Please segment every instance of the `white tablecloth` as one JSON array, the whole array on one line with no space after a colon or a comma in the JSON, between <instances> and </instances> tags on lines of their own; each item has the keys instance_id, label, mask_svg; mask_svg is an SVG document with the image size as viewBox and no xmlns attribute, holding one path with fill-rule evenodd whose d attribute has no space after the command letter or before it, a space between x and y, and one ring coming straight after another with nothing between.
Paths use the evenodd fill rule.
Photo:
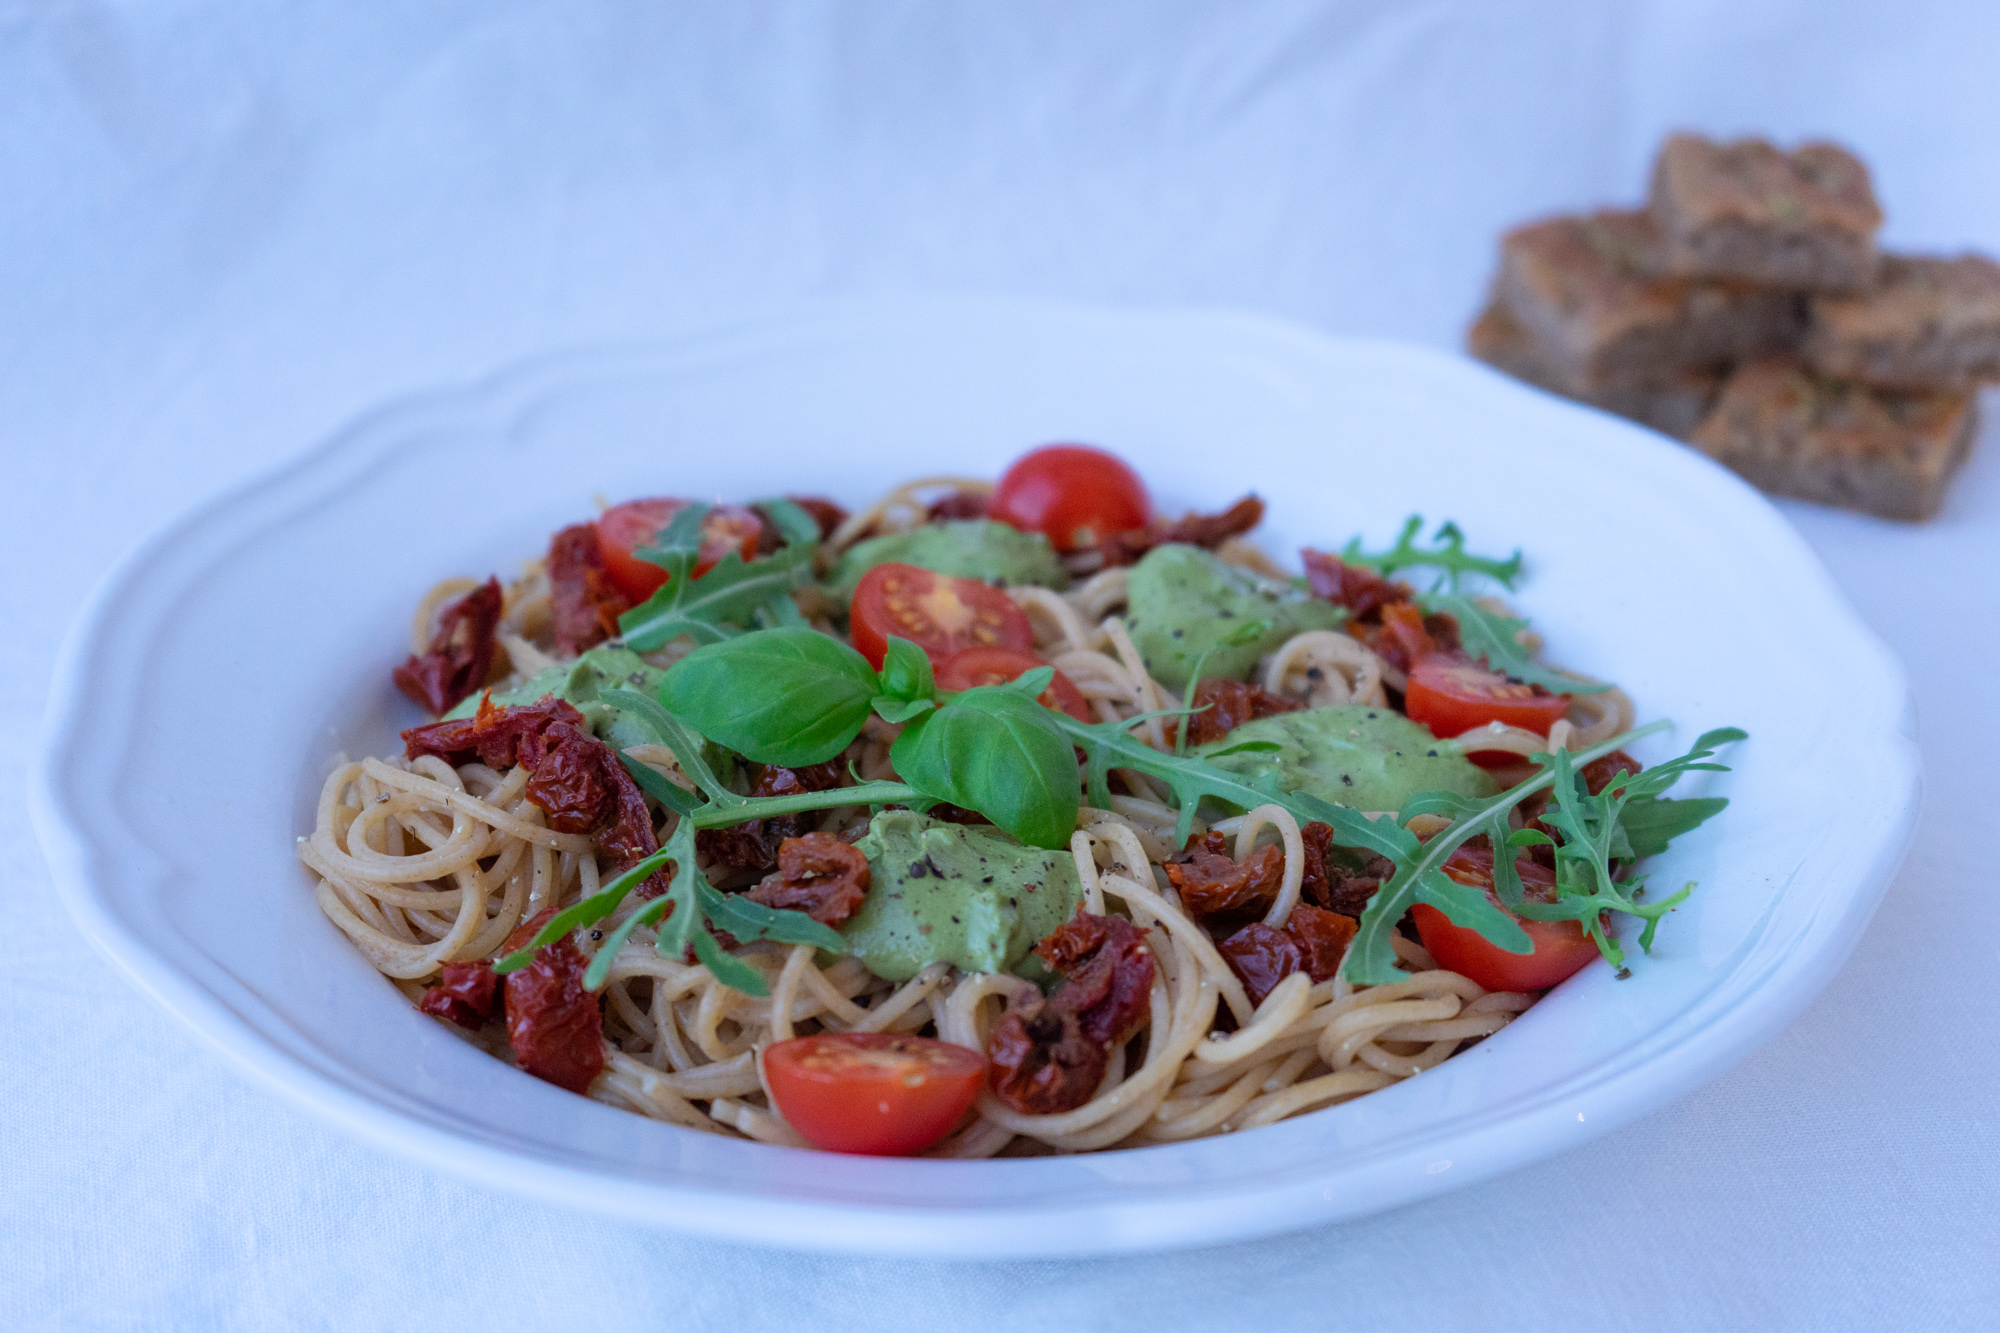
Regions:
<instances>
[{"instance_id":1,"label":"white tablecloth","mask_svg":"<svg viewBox=\"0 0 2000 1333\"><path fill-rule=\"evenodd\" d=\"M1710 1086L1623 1131L1514 1175L1375 1219L1238 1247L1168 1257L979 1266L810 1258L656 1234L475 1189L360 1146L245 1080L107 968L56 905L22 800L56 646L84 592L139 535L187 504L295 453L385 395L474 375L545 348L681 330L796 297L919 291L1024 293L1126 303L1231 305L1450 347L1476 307L1500 229L1541 211L1637 200L1655 142L1671 127L1839 136L1874 163L1892 245L2000 251L2000 8L1742 0L1171 4L619 3L26 3L0 4L0 524L7 631L0 642L0 1327L25 1328L940 1327L1992 1328L2000 1325L2000 1064L1988 1011L1997 961L1992 832L2000 802L2000 428L1988 436L1938 521L1917 529L1798 506L1786 508L1915 679L1930 787L1915 850L1850 964L1789 1031Z\"/></svg>"}]
</instances>

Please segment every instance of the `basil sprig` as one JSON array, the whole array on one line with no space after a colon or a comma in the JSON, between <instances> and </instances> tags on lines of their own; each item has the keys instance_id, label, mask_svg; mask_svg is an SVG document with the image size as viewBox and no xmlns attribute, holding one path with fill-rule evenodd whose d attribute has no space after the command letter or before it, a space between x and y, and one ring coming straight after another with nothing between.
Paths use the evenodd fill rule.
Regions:
<instances>
[{"instance_id":1,"label":"basil sprig","mask_svg":"<svg viewBox=\"0 0 2000 1333\"><path fill-rule=\"evenodd\" d=\"M911 721L892 745L890 756L897 773L916 790L976 811L1027 845L1053 849L1066 846L1076 827L1082 793L1072 747L1037 698L1054 674L1046 667L1027 673L1013 683L964 690L931 713Z\"/></svg>"}]
</instances>

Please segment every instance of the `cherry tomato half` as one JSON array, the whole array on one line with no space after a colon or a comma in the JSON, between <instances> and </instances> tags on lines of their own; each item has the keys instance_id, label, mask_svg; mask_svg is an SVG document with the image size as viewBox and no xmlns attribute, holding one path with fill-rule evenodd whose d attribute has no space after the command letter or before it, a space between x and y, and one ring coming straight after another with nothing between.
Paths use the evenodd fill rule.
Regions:
<instances>
[{"instance_id":1,"label":"cherry tomato half","mask_svg":"<svg viewBox=\"0 0 2000 1333\"><path fill-rule=\"evenodd\" d=\"M934 664L937 687L950 691L1007 683L1030 671L1049 664L1035 654L1004 647L974 647L956 653ZM1058 709L1085 723L1092 721L1087 700L1069 678L1057 670L1050 687L1037 698L1045 707Z\"/></svg>"},{"instance_id":2,"label":"cherry tomato half","mask_svg":"<svg viewBox=\"0 0 2000 1333\"><path fill-rule=\"evenodd\" d=\"M850 630L854 646L879 670L883 662L889 636L905 638L916 644L935 662L971 647L1002 647L1024 652L1033 648L1033 629L1026 615L1005 592L973 579L955 578L907 564L887 563L871 567L858 583L850 608Z\"/></svg>"},{"instance_id":3,"label":"cherry tomato half","mask_svg":"<svg viewBox=\"0 0 2000 1333\"><path fill-rule=\"evenodd\" d=\"M634 552L649 545L662 527L691 502L682 499L658 498L629 501L604 511L597 523L600 545L609 577L635 602L643 601L667 581L667 572L659 566L636 557ZM698 578L733 549L747 561L755 556L762 524L756 514L743 506L713 506L702 519L702 545L694 573Z\"/></svg>"},{"instance_id":4,"label":"cherry tomato half","mask_svg":"<svg viewBox=\"0 0 2000 1333\"><path fill-rule=\"evenodd\" d=\"M1454 737L1494 721L1546 735L1553 724L1567 713L1569 697L1550 693L1538 686L1517 683L1460 654L1435 652L1419 656L1409 669L1405 706L1408 716L1427 725L1440 738Z\"/></svg>"},{"instance_id":5,"label":"cherry tomato half","mask_svg":"<svg viewBox=\"0 0 2000 1333\"><path fill-rule=\"evenodd\" d=\"M969 1109L985 1077L986 1061L979 1051L933 1039L885 1033L828 1033L776 1043L764 1050L764 1078L782 1116L815 1147L829 1151L874 1155L904 1155L929 1147L950 1132Z\"/></svg>"},{"instance_id":6,"label":"cherry tomato half","mask_svg":"<svg viewBox=\"0 0 2000 1333\"><path fill-rule=\"evenodd\" d=\"M1107 535L1147 527L1151 512L1147 491L1136 473L1115 455L1089 446L1061 444L1034 449L1017 460L1001 478L990 500L987 516L1025 531L1041 531L1059 552L1097 545Z\"/></svg>"},{"instance_id":7,"label":"cherry tomato half","mask_svg":"<svg viewBox=\"0 0 2000 1333\"><path fill-rule=\"evenodd\" d=\"M1600 955L1596 944L1576 921L1544 922L1515 917L1534 945L1532 954L1514 954L1490 942L1473 929L1454 925L1440 909L1419 903L1411 910L1423 945L1441 967L1462 974L1490 990L1511 991L1542 990L1562 982ZM1485 888L1494 902L1491 853L1463 847L1446 862L1443 873L1458 883ZM1552 894L1554 881L1551 871L1523 855L1516 863L1529 898Z\"/></svg>"}]
</instances>

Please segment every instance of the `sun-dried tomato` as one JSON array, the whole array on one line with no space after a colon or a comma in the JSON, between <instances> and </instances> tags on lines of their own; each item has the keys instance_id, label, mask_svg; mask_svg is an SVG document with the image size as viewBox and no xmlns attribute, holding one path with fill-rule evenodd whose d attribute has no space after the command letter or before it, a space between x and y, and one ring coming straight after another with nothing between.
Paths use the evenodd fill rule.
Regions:
<instances>
[{"instance_id":1,"label":"sun-dried tomato","mask_svg":"<svg viewBox=\"0 0 2000 1333\"><path fill-rule=\"evenodd\" d=\"M448 1020L466 1029L477 1030L487 1021L500 1015L502 1007L501 979L486 961L444 963L439 981L427 988L419 1006L422 1012Z\"/></svg>"},{"instance_id":2,"label":"sun-dried tomato","mask_svg":"<svg viewBox=\"0 0 2000 1333\"><path fill-rule=\"evenodd\" d=\"M1263 915L1270 908L1282 884L1285 868L1284 852L1280 847L1267 846L1256 849L1247 860L1238 863L1227 854L1227 838L1212 831L1202 841L1171 857L1163 868L1189 913L1213 932L1226 933L1250 918Z\"/></svg>"},{"instance_id":3,"label":"sun-dried tomato","mask_svg":"<svg viewBox=\"0 0 2000 1333\"><path fill-rule=\"evenodd\" d=\"M833 834L814 832L785 839L778 851L778 870L746 895L750 900L775 909L803 911L822 924L835 927L852 917L865 900L871 881L871 868L863 853Z\"/></svg>"},{"instance_id":4,"label":"sun-dried tomato","mask_svg":"<svg viewBox=\"0 0 2000 1333\"><path fill-rule=\"evenodd\" d=\"M456 767L477 760L503 773L518 763L532 769L541 758L543 733L556 722L582 727L584 716L568 703L552 695L527 705L495 706L488 695L472 717L427 724L402 732L407 758L435 755Z\"/></svg>"},{"instance_id":5,"label":"sun-dried tomato","mask_svg":"<svg viewBox=\"0 0 2000 1333\"><path fill-rule=\"evenodd\" d=\"M1167 544L1188 544L1214 549L1230 538L1253 529L1261 522L1265 508L1261 499L1251 494L1219 513L1208 515L1191 513L1178 520L1144 529L1111 534L1100 544L1104 568L1134 564L1155 547Z\"/></svg>"},{"instance_id":6,"label":"sun-dried tomato","mask_svg":"<svg viewBox=\"0 0 2000 1333\"><path fill-rule=\"evenodd\" d=\"M1189 718L1189 743L1204 744L1220 739L1239 726L1257 719L1300 710L1304 705L1289 698L1243 682L1223 679L1206 679L1199 682L1189 702L1190 707L1203 709Z\"/></svg>"},{"instance_id":7,"label":"sun-dried tomato","mask_svg":"<svg viewBox=\"0 0 2000 1333\"><path fill-rule=\"evenodd\" d=\"M634 604L608 573L597 524L581 523L560 530L552 538L545 566L549 577L553 632L559 652L573 656L619 632L619 617Z\"/></svg>"},{"instance_id":8,"label":"sun-dried tomato","mask_svg":"<svg viewBox=\"0 0 2000 1333\"><path fill-rule=\"evenodd\" d=\"M1301 903L1295 906L1283 929L1253 921L1217 944L1218 951L1243 983L1251 1003L1260 1004L1284 977L1304 970L1315 983L1332 978L1359 925L1353 918Z\"/></svg>"},{"instance_id":9,"label":"sun-dried tomato","mask_svg":"<svg viewBox=\"0 0 2000 1333\"><path fill-rule=\"evenodd\" d=\"M1334 830L1322 821L1312 821L1301 827L1304 856L1301 893L1303 900L1333 912L1358 918L1381 883L1394 874L1394 864L1380 855L1367 854L1361 867L1353 867L1330 855Z\"/></svg>"},{"instance_id":10,"label":"sun-dried tomato","mask_svg":"<svg viewBox=\"0 0 2000 1333\"><path fill-rule=\"evenodd\" d=\"M505 977L505 1006L509 1043L522 1070L581 1095L604 1068L601 1012L598 998L583 987L588 961L571 937L566 936L538 950L527 965ZM503 947L503 954L525 947L554 914L552 906L517 927Z\"/></svg>"},{"instance_id":11,"label":"sun-dried tomato","mask_svg":"<svg viewBox=\"0 0 2000 1333\"><path fill-rule=\"evenodd\" d=\"M1471 887L1490 889L1494 887L1494 855L1487 839L1481 838L1467 843L1454 851L1442 868L1444 874L1457 883ZM1552 870L1523 853L1518 853L1515 864L1522 881L1524 899L1535 902L1552 903L1557 899L1555 875Z\"/></svg>"},{"instance_id":12,"label":"sun-dried tomato","mask_svg":"<svg viewBox=\"0 0 2000 1333\"><path fill-rule=\"evenodd\" d=\"M445 712L485 684L493 665L504 598L497 578L489 577L486 583L445 607L439 617L439 626L423 656L414 655L391 673L395 683L404 694L436 716Z\"/></svg>"},{"instance_id":13,"label":"sun-dried tomato","mask_svg":"<svg viewBox=\"0 0 2000 1333\"><path fill-rule=\"evenodd\" d=\"M1412 588L1400 581L1391 581L1362 566L1346 564L1336 556L1307 548L1300 553L1312 594L1346 607L1355 622L1379 621L1378 612L1389 603L1411 600Z\"/></svg>"},{"instance_id":14,"label":"sun-dried tomato","mask_svg":"<svg viewBox=\"0 0 2000 1333\"><path fill-rule=\"evenodd\" d=\"M953 520L963 520L984 518L988 511L989 497L979 493L954 490L933 503L926 509L926 521L932 523Z\"/></svg>"},{"instance_id":15,"label":"sun-dried tomato","mask_svg":"<svg viewBox=\"0 0 2000 1333\"><path fill-rule=\"evenodd\" d=\"M1080 913L1036 946L1038 955L1067 978L1050 996L1011 1009L999 1019L989 1043L989 1085L1004 1104L1024 1114L1055 1114L1087 1103L1101 1082L1113 1047L1131 1037L1147 1014L1156 966L1141 931L1123 918Z\"/></svg>"},{"instance_id":16,"label":"sun-dried tomato","mask_svg":"<svg viewBox=\"0 0 2000 1333\"><path fill-rule=\"evenodd\" d=\"M712 863L766 874L776 867L779 848L786 839L810 832L818 817L809 813L768 817L722 828L701 830L696 833L697 849ZM827 790L840 786L843 770L837 760L795 769L771 765L758 766L750 794L754 797L780 796Z\"/></svg>"}]
</instances>

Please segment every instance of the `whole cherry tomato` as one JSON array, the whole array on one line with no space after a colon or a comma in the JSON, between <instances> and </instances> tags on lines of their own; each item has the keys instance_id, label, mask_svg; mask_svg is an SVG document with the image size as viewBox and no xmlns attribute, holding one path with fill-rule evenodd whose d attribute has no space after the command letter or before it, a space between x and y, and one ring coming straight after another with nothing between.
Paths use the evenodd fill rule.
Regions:
<instances>
[{"instance_id":1,"label":"whole cherry tomato","mask_svg":"<svg viewBox=\"0 0 2000 1333\"><path fill-rule=\"evenodd\" d=\"M1132 469L1110 452L1082 445L1058 444L1035 449L1019 458L1002 476L989 502L988 517L1027 531L1042 532L1059 552L1098 545L1109 534L1145 528L1151 518L1150 502L1143 483Z\"/></svg>"},{"instance_id":2,"label":"whole cherry tomato","mask_svg":"<svg viewBox=\"0 0 2000 1333\"><path fill-rule=\"evenodd\" d=\"M829 1151L874 1155L903 1155L922 1151L949 1133L968 1111L985 1079L986 1060L979 1051L937 1040L893 1033L823 1033L773 1044L763 1052L765 1081L780 1113L813 1146Z\"/></svg>"},{"instance_id":3,"label":"whole cherry tomato","mask_svg":"<svg viewBox=\"0 0 2000 1333\"><path fill-rule=\"evenodd\" d=\"M608 575L634 602L642 602L667 581L667 572L658 565L638 558L633 552L649 545L661 529L691 502L670 497L629 501L606 510L597 521L599 541ZM716 505L705 514L702 523L702 543L694 573L697 579L733 549L746 561L756 554L762 524L755 512L741 506Z\"/></svg>"},{"instance_id":4,"label":"whole cherry tomato","mask_svg":"<svg viewBox=\"0 0 2000 1333\"><path fill-rule=\"evenodd\" d=\"M1033 650L1033 629L1026 615L1005 592L973 579L955 578L907 564L883 563L868 570L857 585L850 607L850 630L854 646L877 668L881 668L889 637L901 637L914 643L936 662L971 647L1002 647L1024 652Z\"/></svg>"},{"instance_id":5,"label":"whole cherry tomato","mask_svg":"<svg viewBox=\"0 0 2000 1333\"><path fill-rule=\"evenodd\" d=\"M1049 664L1035 654L1004 647L975 647L960 651L936 663L934 668L936 685L943 690L956 691L1010 682L1027 672ZM1046 707L1058 709L1085 723L1092 721L1087 700L1069 678L1057 670L1049 687L1037 699Z\"/></svg>"}]
</instances>

